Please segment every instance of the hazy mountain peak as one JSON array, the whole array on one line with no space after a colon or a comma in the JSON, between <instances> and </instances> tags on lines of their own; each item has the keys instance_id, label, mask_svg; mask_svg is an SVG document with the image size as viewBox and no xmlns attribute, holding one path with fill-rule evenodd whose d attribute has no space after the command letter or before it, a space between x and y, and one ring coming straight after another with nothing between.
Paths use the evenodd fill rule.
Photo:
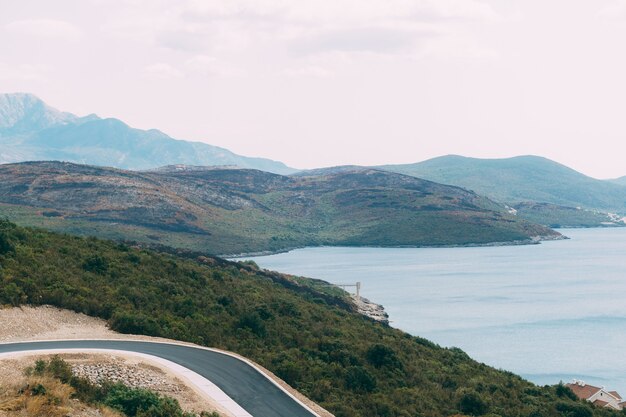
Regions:
<instances>
[{"instance_id":1,"label":"hazy mountain peak","mask_svg":"<svg viewBox=\"0 0 626 417\"><path fill-rule=\"evenodd\" d=\"M15 133L26 131L40 130L51 126L68 123L77 120L78 117L70 113L62 112L49 106L36 96L26 93L12 93L10 94L0 94L0 129L5 130L9 130Z\"/></svg>"},{"instance_id":2,"label":"hazy mountain peak","mask_svg":"<svg viewBox=\"0 0 626 417\"><path fill-rule=\"evenodd\" d=\"M62 112L49 106L33 94L15 93L13 94L0 94L0 163L20 162L38 160L59 160L128 169L142 170L177 164L198 166L227 165L260 170L281 174L287 174L297 171L280 162L262 158L247 157L236 154L226 149L200 142L193 142L175 139L156 129L145 130L133 128L121 120L113 118L100 118L94 114L83 117L78 117L70 113Z\"/></svg>"}]
</instances>

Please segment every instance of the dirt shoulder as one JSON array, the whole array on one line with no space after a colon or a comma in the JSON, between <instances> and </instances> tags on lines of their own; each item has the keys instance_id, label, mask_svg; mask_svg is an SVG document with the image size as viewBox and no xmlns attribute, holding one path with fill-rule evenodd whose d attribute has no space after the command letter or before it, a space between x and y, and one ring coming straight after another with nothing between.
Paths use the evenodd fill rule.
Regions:
<instances>
[{"instance_id":1,"label":"dirt shoulder","mask_svg":"<svg viewBox=\"0 0 626 417\"><path fill-rule=\"evenodd\" d=\"M194 345L169 339L135 335L126 335L115 332L108 328L104 320L49 306L27 307L0 308L0 343L5 343L42 340L99 339L136 340L171 342L189 345ZM150 368L161 373L159 377L165 381L171 392L156 391L176 398L186 411L217 411L226 416L228 415L215 401L197 391L195 386L173 375L170 370L156 363L128 355L88 354L90 355L62 355L72 364L83 361L93 367L102 360L102 366L114 365L128 367ZM323 417L334 417L333 415L291 387L279 378L258 364L253 364L289 392ZM4 371L16 366L9 364L15 359L2 359L0 363L0 374L12 375ZM178 386L180 393L175 393L171 386ZM234 355L246 360L250 360L239 355ZM0 384L4 385L3 378L0 378Z\"/></svg>"}]
</instances>

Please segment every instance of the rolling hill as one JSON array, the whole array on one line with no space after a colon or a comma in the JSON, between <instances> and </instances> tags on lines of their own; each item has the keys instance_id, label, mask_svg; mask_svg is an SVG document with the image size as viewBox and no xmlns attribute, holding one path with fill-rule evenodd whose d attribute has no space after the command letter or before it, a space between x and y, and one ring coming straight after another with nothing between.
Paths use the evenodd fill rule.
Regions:
<instances>
[{"instance_id":1,"label":"rolling hill","mask_svg":"<svg viewBox=\"0 0 626 417\"><path fill-rule=\"evenodd\" d=\"M127 239L206 251L210 253L230 254L285 250L296 247L325 245L380 246L429 246L483 244L499 242L527 242L541 238L560 238L559 234L550 229L521 220L509 214L503 206L469 191L408 176L369 168L347 167L301 173L294 176L284 176L255 170L177 166L169 166L156 170L140 172L56 162L29 162L28 163L0 165L0 213L22 224L40 226L60 231L118 239Z\"/></svg>"},{"instance_id":2,"label":"rolling hill","mask_svg":"<svg viewBox=\"0 0 626 417\"><path fill-rule=\"evenodd\" d=\"M283 174L291 173L295 171L282 163L267 159L246 157L235 154L226 149L202 143L177 140L157 130L143 130L131 128L120 120L112 118L102 119L95 115L81 117L59 111L47 105L35 96L27 94L0 94L0 163L7 163L40 160L56 160L138 170L154 168L168 164L215 165L225 165L256 169Z\"/></svg>"},{"instance_id":3,"label":"rolling hill","mask_svg":"<svg viewBox=\"0 0 626 417\"><path fill-rule=\"evenodd\" d=\"M606 213L626 214L626 187L607 181L592 178L563 165L545 158L536 156L524 156L502 159L482 159L448 155L413 164L401 165L387 165L379 168L469 189L495 200L513 207L521 203L533 202L550 204L551 214L546 213L545 220L555 214L556 206L561 206L560 220L567 219L574 223L599 225L603 222L612 222ZM571 218L571 209L587 209L590 213L579 212L576 218ZM542 208L535 206L534 215ZM525 210L526 206L519 206L520 210ZM543 217L533 217L535 221Z\"/></svg>"}]
</instances>

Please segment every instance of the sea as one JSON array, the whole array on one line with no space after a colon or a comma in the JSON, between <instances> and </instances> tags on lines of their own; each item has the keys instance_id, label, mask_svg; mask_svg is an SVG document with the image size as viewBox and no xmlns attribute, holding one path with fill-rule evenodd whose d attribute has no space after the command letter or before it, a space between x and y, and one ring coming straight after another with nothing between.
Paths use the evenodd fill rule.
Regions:
<instances>
[{"instance_id":1,"label":"sea","mask_svg":"<svg viewBox=\"0 0 626 417\"><path fill-rule=\"evenodd\" d=\"M264 268L291 274L322 279L335 284L361 284L361 295L384 306L390 317L391 326L428 339L442 346L461 348L473 358L494 367L511 371L540 385L579 380L626 394L626 228L597 228L593 229L562 229L558 231L571 239L545 242L536 245L439 248L375 248L329 247L304 248L274 255L248 258Z\"/></svg>"}]
</instances>

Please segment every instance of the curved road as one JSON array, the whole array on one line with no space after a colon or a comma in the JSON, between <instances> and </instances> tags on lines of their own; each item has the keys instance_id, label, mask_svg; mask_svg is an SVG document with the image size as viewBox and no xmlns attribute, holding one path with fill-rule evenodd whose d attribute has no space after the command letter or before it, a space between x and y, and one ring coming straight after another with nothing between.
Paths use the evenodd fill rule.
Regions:
<instances>
[{"instance_id":1,"label":"curved road","mask_svg":"<svg viewBox=\"0 0 626 417\"><path fill-rule=\"evenodd\" d=\"M153 342L110 340L69 340L64 341L26 342L20 343L0 344L0 353L19 352L44 349L97 349L118 350L141 353L156 356L178 364L193 371L211 381L254 417L317 417L288 395L265 376L244 361L222 353L190 346Z\"/></svg>"}]
</instances>

